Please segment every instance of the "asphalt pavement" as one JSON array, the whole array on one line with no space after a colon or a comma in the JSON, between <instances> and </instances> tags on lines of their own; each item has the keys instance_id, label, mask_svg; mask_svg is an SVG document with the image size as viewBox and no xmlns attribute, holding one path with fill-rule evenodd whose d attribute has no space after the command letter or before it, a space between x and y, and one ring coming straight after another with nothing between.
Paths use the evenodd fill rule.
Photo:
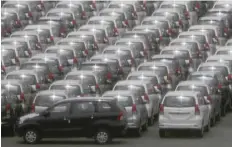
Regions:
<instances>
[{"instance_id":1,"label":"asphalt pavement","mask_svg":"<svg viewBox=\"0 0 232 147\"><path fill-rule=\"evenodd\" d=\"M126 147L232 147L232 113L226 115L226 117L222 118L221 122L212 128L211 128L210 132L206 133L202 139L193 136L186 132L176 132L172 133L169 137L162 139L159 138L157 124L149 128L148 132L144 132L143 136L140 138L133 137L133 134L129 135L129 137L121 139L115 139L113 143L105 146L110 147L108 146ZM2 147L38 147L36 146L45 147L73 147L71 146L80 147L95 147L93 140L89 139L82 138L62 139L43 139L41 143L36 145L27 145L23 143L22 138L16 137L1 137L1 143Z\"/></svg>"}]
</instances>

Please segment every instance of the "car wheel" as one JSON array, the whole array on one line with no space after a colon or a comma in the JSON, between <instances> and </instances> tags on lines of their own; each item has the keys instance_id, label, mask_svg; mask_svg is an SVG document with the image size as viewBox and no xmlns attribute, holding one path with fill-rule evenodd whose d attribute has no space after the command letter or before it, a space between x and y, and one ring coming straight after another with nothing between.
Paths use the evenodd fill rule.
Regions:
<instances>
[{"instance_id":1,"label":"car wheel","mask_svg":"<svg viewBox=\"0 0 232 147\"><path fill-rule=\"evenodd\" d=\"M197 137L202 138L204 135L204 126L202 124L202 128L196 131L196 133Z\"/></svg>"},{"instance_id":2,"label":"car wheel","mask_svg":"<svg viewBox=\"0 0 232 147\"><path fill-rule=\"evenodd\" d=\"M159 136L160 138L164 138L165 136L165 132L166 134L165 130L159 129Z\"/></svg>"},{"instance_id":3,"label":"car wheel","mask_svg":"<svg viewBox=\"0 0 232 147\"><path fill-rule=\"evenodd\" d=\"M221 114L223 117L226 116L226 110L227 106L226 108L227 105L224 105L221 109Z\"/></svg>"},{"instance_id":4,"label":"car wheel","mask_svg":"<svg viewBox=\"0 0 232 147\"><path fill-rule=\"evenodd\" d=\"M148 123L150 127L151 126L154 124L154 117L152 117L148 119Z\"/></svg>"},{"instance_id":5,"label":"car wheel","mask_svg":"<svg viewBox=\"0 0 232 147\"><path fill-rule=\"evenodd\" d=\"M219 112L217 116L216 117L216 121L220 121L221 117L221 110L219 110Z\"/></svg>"},{"instance_id":6,"label":"car wheel","mask_svg":"<svg viewBox=\"0 0 232 147\"><path fill-rule=\"evenodd\" d=\"M142 131L147 131L148 129L148 121L146 121L144 125L142 127Z\"/></svg>"},{"instance_id":7,"label":"car wheel","mask_svg":"<svg viewBox=\"0 0 232 147\"><path fill-rule=\"evenodd\" d=\"M135 136L137 137L141 137L142 135L142 127L140 126L139 128L135 129Z\"/></svg>"},{"instance_id":8,"label":"car wheel","mask_svg":"<svg viewBox=\"0 0 232 147\"><path fill-rule=\"evenodd\" d=\"M216 117L214 113L213 119L212 117L210 121L211 121L211 127L215 125L216 123Z\"/></svg>"},{"instance_id":9,"label":"car wheel","mask_svg":"<svg viewBox=\"0 0 232 147\"><path fill-rule=\"evenodd\" d=\"M211 120L209 118L207 126L205 128L205 132L209 132L210 130L211 124Z\"/></svg>"},{"instance_id":10,"label":"car wheel","mask_svg":"<svg viewBox=\"0 0 232 147\"><path fill-rule=\"evenodd\" d=\"M95 142L98 144L105 144L110 142L111 140L112 139L110 134L108 130L104 129L98 129L100 130L96 131L94 138L95 138Z\"/></svg>"},{"instance_id":11,"label":"car wheel","mask_svg":"<svg viewBox=\"0 0 232 147\"><path fill-rule=\"evenodd\" d=\"M35 144L39 142L40 140L40 136L37 130L33 129L27 129L24 133L23 140L24 138L25 143L30 144Z\"/></svg>"}]
</instances>

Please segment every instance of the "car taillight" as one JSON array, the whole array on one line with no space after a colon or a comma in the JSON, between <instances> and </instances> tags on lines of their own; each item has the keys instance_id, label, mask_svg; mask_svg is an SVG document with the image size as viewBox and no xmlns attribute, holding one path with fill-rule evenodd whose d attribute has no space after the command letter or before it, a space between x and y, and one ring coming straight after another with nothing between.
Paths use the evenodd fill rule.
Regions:
<instances>
[{"instance_id":1,"label":"car taillight","mask_svg":"<svg viewBox=\"0 0 232 147\"><path fill-rule=\"evenodd\" d=\"M72 24L75 25L76 25L76 21L74 20L72 20Z\"/></svg>"},{"instance_id":2,"label":"car taillight","mask_svg":"<svg viewBox=\"0 0 232 147\"><path fill-rule=\"evenodd\" d=\"M162 104L160 104L159 114L162 115L164 114L164 105Z\"/></svg>"},{"instance_id":3,"label":"car taillight","mask_svg":"<svg viewBox=\"0 0 232 147\"><path fill-rule=\"evenodd\" d=\"M36 85L36 89L40 89L40 84L38 82Z\"/></svg>"},{"instance_id":4,"label":"car taillight","mask_svg":"<svg viewBox=\"0 0 232 147\"><path fill-rule=\"evenodd\" d=\"M108 80L112 79L112 75L109 71L106 76L106 77Z\"/></svg>"},{"instance_id":5,"label":"car taillight","mask_svg":"<svg viewBox=\"0 0 232 147\"><path fill-rule=\"evenodd\" d=\"M85 18L86 16L86 12L84 11L83 10L81 14L82 18Z\"/></svg>"},{"instance_id":6,"label":"car taillight","mask_svg":"<svg viewBox=\"0 0 232 147\"><path fill-rule=\"evenodd\" d=\"M99 89L101 87L97 84L95 85L96 89Z\"/></svg>"},{"instance_id":7,"label":"car taillight","mask_svg":"<svg viewBox=\"0 0 232 147\"><path fill-rule=\"evenodd\" d=\"M52 36L50 36L50 40L53 41L54 41L54 37Z\"/></svg>"},{"instance_id":8,"label":"car taillight","mask_svg":"<svg viewBox=\"0 0 232 147\"><path fill-rule=\"evenodd\" d=\"M149 102L149 98L148 94L145 93L143 97L145 98L143 99L147 101L148 104Z\"/></svg>"},{"instance_id":9,"label":"car taillight","mask_svg":"<svg viewBox=\"0 0 232 147\"><path fill-rule=\"evenodd\" d=\"M116 28L114 28L114 35L117 36L119 35L118 29Z\"/></svg>"},{"instance_id":10,"label":"car taillight","mask_svg":"<svg viewBox=\"0 0 232 147\"><path fill-rule=\"evenodd\" d=\"M59 66L58 68L60 72L63 72L63 66Z\"/></svg>"},{"instance_id":11,"label":"car taillight","mask_svg":"<svg viewBox=\"0 0 232 147\"><path fill-rule=\"evenodd\" d=\"M49 79L53 80L54 78L54 77L53 73L49 73L48 76Z\"/></svg>"},{"instance_id":12,"label":"car taillight","mask_svg":"<svg viewBox=\"0 0 232 147\"><path fill-rule=\"evenodd\" d=\"M222 88L222 84L218 84L218 89L221 89Z\"/></svg>"},{"instance_id":13,"label":"car taillight","mask_svg":"<svg viewBox=\"0 0 232 147\"><path fill-rule=\"evenodd\" d=\"M229 74L228 76L228 80L232 80L232 74Z\"/></svg>"},{"instance_id":14,"label":"car taillight","mask_svg":"<svg viewBox=\"0 0 232 147\"><path fill-rule=\"evenodd\" d=\"M20 96L20 100L24 101L23 100L25 99L24 94L25 93L21 93Z\"/></svg>"},{"instance_id":15,"label":"car taillight","mask_svg":"<svg viewBox=\"0 0 232 147\"><path fill-rule=\"evenodd\" d=\"M189 11L185 11L185 13L184 13L186 18L189 19L190 18Z\"/></svg>"},{"instance_id":16,"label":"car taillight","mask_svg":"<svg viewBox=\"0 0 232 147\"><path fill-rule=\"evenodd\" d=\"M119 121L123 120L123 112L120 112L117 118L118 122Z\"/></svg>"},{"instance_id":17,"label":"car taillight","mask_svg":"<svg viewBox=\"0 0 232 147\"><path fill-rule=\"evenodd\" d=\"M35 104L32 104L31 107L31 112L35 112Z\"/></svg>"},{"instance_id":18,"label":"car taillight","mask_svg":"<svg viewBox=\"0 0 232 147\"><path fill-rule=\"evenodd\" d=\"M76 64L74 63L78 63L78 58L76 57L73 58L73 63Z\"/></svg>"},{"instance_id":19,"label":"car taillight","mask_svg":"<svg viewBox=\"0 0 232 147\"><path fill-rule=\"evenodd\" d=\"M179 25L182 26L183 24L182 20L179 20Z\"/></svg>"},{"instance_id":20,"label":"car taillight","mask_svg":"<svg viewBox=\"0 0 232 147\"><path fill-rule=\"evenodd\" d=\"M209 49L209 44L207 43L205 43L204 46L205 49Z\"/></svg>"},{"instance_id":21,"label":"car taillight","mask_svg":"<svg viewBox=\"0 0 232 147\"><path fill-rule=\"evenodd\" d=\"M118 69L118 74L123 74L123 69L124 68L120 67Z\"/></svg>"},{"instance_id":22,"label":"car taillight","mask_svg":"<svg viewBox=\"0 0 232 147\"><path fill-rule=\"evenodd\" d=\"M21 25L21 21L20 20L16 20L16 24L19 25Z\"/></svg>"},{"instance_id":23,"label":"car taillight","mask_svg":"<svg viewBox=\"0 0 232 147\"><path fill-rule=\"evenodd\" d=\"M196 2L196 8L199 9L200 9L200 3L198 2Z\"/></svg>"},{"instance_id":24,"label":"car taillight","mask_svg":"<svg viewBox=\"0 0 232 147\"><path fill-rule=\"evenodd\" d=\"M171 35L173 33L172 28L169 28L167 31L168 34Z\"/></svg>"},{"instance_id":25,"label":"car taillight","mask_svg":"<svg viewBox=\"0 0 232 147\"><path fill-rule=\"evenodd\" d=\"M32 12L28 12L28 16L30 17L34 16L32 14Z\"/></svg>"},{"instance_id":26,"label":"car taillight","mask_svg":"<svg viewBox=\"0 0 232 147\"><path fill-rule=\"evenodd\" d=\"M128 20L126 20L124 21L127 26L129 25L129 24Z\"/></svg>"},{"instance_id":27,"label":"car taillight","mask_svg":"<svg viewBox=\"0 0 232 147\"><path fill-rule=\"evenodd\" d=\"M133 115L135 113L137 113L137 109L135 104L133 104L132 107L132 111Z\"/></svg>"},{"instance_id":28,"label":"car taillight","mask_svg":"<svg viewBox=\"0 0 232 147\"><path fill-rule=\"evenodd\" d=\"M212 99L211 96L210 97L208 94L207 99L210 103L212 103Z\"/></svg>"},{"instance_id":29,"label":"car taillight","mask_svg":"<svg viewBox=\"0 0 232 147\"><path fill-rule=\"evenodd\" d=\"M92 7L95 8L96 8L96 0L93 0L92 3Z\"/></svg>"},{"instance_id":30,"label":"car taillight","mask_svg":"<svg viewBox=\"0 0 232 147\"><path fill-rule=\"evenodd\" d=\"M181 72L181 68L179 67L176 69L176 73L180 74Z\"/></svg>"},{"instance_id":31,"label":"car taillight","mask_svg":"<svg viewBox=\"0 0 232 147\"><path fill-rule=\"evenodd\" d=\"M197 103L195 106L195 115L200 115L200 111L199 106Z\"/></svg>"}]
</instances>

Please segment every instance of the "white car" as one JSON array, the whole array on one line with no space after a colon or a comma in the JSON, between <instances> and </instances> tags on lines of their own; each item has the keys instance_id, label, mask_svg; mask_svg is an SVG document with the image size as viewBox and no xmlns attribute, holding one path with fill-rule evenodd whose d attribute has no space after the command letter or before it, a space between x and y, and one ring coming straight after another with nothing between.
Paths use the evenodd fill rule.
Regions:
<instances>
[{"instance_id":1,"label":"white car","mask_svg":"<svg viewBox=\"0 0 232 147\"><path fill-rule=\"evenodd\" d=\"M210 111L208 105L210 104L204 97L200 92L186 91L171 91L166 94L163 99L160 105L159 124L159 136L161 137L165 137L165 134L167 130L195 130L197 134L198 137L203 137L204 133L204 131L209 131L210 129Z\"/></svg>"}]
</instances>

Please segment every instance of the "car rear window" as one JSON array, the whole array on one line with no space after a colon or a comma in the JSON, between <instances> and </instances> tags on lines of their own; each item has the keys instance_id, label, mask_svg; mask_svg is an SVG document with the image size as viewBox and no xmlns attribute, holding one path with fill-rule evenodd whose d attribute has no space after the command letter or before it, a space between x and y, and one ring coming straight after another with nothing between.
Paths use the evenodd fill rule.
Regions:
<instances>
[{"instance_id":1,"label":"car rear window","mask_svg":"<svg viewBox=\"0 0 232 147\"><path fill-rule=\"evenodd\" d=\"M95 64L83 64L82 66L81 64L80 70L97 71L107 71L107 65Z\"/></svg>"},{"instance_id":2,"label":"car rear window","mask_svg":"<svg viewBox=\"0 0 232 147\"><path fill-rule=\"evenodd\" d=\"M161 5L160 9L161 8L174 8L179 7L183 9L186 9L186 6L184 5L178 4L174 3L176 4L169 4Z\"/></svg>"},{"instance_id":3,"label":"car rear window","mask_svg":"<svg viewBox=\"0 0 232 147\"><path fill-rule=\"evenodd\" d=\"M9 84L4 84L6 85L2 84L1 86L1 90L4 90L8 92L8 93L15 94L17 95L21 93L21 90L19 85Z\"/></svg>"},{"instance_id":4,"label":"car rear window","mask_svg":"<svg viewBox=\"0 0 232 147\"><path fill-rule=\"evenodd\" d=\"M51 106L55 103L62 100L66 98L65 96L57 95L40 95L36 97L35 101L35 105L38 106L50 107Z\"/></svg>"},{"instance_id":5,"label":"car rear window","mask_svg":"<svg viewBox=\"0 0 232 147\"><path fill-rule=\"evenodd\" d=\"M189 58L190 56L190 55L188 51L182 50L164 50L166 51L162 51L161 54L175 55L175 57L180 58L184 58L182 57Z\"/></svg>"},{"instance_id":6,"label":"car rear window","mask_svg":"<svg viewBox=\"0 0 232 147\"><path fill-rule=\"evenodd\" d=\"M132 85L118 85L113 89L116 90L136 90L137 91L138 90L142 92L145 92L145 88L142 86L135 85L131 84Z\"/></svg>"},{"instance_id":7,"label":"car rear window","mask_svg":"<svg viewBox=\"0 0 232 147\"><path fill-rule=\"evenodd\" d=\"M117 69L119 65L118 61L114 59L107 59L107 61L103 59L93 59L90 61L98 61L102 62L100 61L105 62L109 65L110 69L114 70L113 71L117 70Z\"/></svg>"},{"instance_id":8,"label":"car rear window","mask_svg":"<svg viewBox=\"0 0 232 147\"><path fill-rule=\"evenodd\" d=\"M184 97L178 96L179 97L173 96L168 96L167 98L166 96L163 103L165 107L194 107L196 102L195 101L194 97L190 97L182 96Z\"/></svg>"},{"instance_id":9,"label":"car rear window","mask_svg":"<svg viewBox=\"0 0 232 147\"><path fill-rule=\"evenodd\" d=\"M208 87L203 86L193 85L189 86L185 85L186 86L178 86L177 89L179 91L200 91L204 96L208 95L207 88Z\"/></svg>"},{"instance_id":10,"label":"car rear window","mask_svg":"<svg viewBox=\"0 0 232 147\"><path fill-rule=\"evenodd\" d=\"M35 75L20 74L16 74L18 75L9 75L5 78L8 79L12 79L26 81L28 84L33 85L37 83L36 80L36 79Z\"/></svg>"},{"instance_id":11,"label":"car rear window","mask_svg":"<svg viewBox=\"0 0 232 147\"><path fill-rule=\"evenodd\" d=\"M72 13L67 13L61 12L63 13L60 12L56 12L58 13L48 13L47 16L52 16L59 17L63 16L61 17L68 17L72 18Z\"/></svg>"},{"instance_id":12,"label":"car rear window","mask_svg":"<svg viewBox=\"0 0 232 147\"><path fill-rule=\"evenodd\" d=\"M191 80L201 80L208 81L213 80L213 77L205 75L190 75L188 79Z\"/></svg>"},{"instance_id":13,"label":"car rear window","mask_svg":"<svg viewBox=\"0 0 232 147\"><path fill-rule=\"evenodd\" d=\"M129 107L133 105L133 101L131 96L126 96L118 95L120 96L116 96L116 98L118 102L118 104L124 107Z\"/></svg>"},{"instance_id":14,"label":"car rear window","mask_svg":"<svg viewBox=\"0 0 232 147\"><path fill-rule=\"evenodd\" d=\"M167 25L167 22L165 21L149 20L145 20L141 23L144 25L154 25L163 26Z\"/></svg>"},{"instance_id":15,"label":"car rear window","mask_svg":"<svg viewBox=\"0 0 232 147\"><path fill-rule=\"evenodd\" d=\"M190 39L194 39L201 43L205 43L206 41L206 39L204 35L180 35L179 38Z\"/></svg>"},{"instance_id":16,"label":"car rear window","mask_svg":"<svg viewBox=\"0 0 232 147\"><path fill-rule=\"evenodd\" d=\"M143 48L143 43L141 42L129 42L125 41L127 42L117 42L116 45L134 45L139 48Z\"/></svg>"},{"instance_id":17,"label":"car rear window","mask_svg":"<svg viewBox=\"0 0 232 147\"><path fill-rule=\"evenodd\" d=\"M149 76L139 75L137 76L131 76L127 79L130 80L152 80L153 77Z\"/></svg>"},{"instance_id":18,"label":"car rear window","mask_svg":"<svg viewBox=\"0 0 232 147\"><path fill-rule=\"evenodd\" d=\"M228 55L232 54L232 50L227 50L229 51L219 51L215 54L220 55L227 55L230 54Z\"/></svg>"},{"instance_id":19,"label":"car rear window","mask_svg":"<svg viewBox=\"0 0 232 147\"><path fill-rule=\"evenodd\" d=\"M58 53L58 54L66 56L68 59L73 59L74 58L74 54L72 50L58 49L56 50L48 50L45 52L50 53Z\"/></svg>"},{"instance_id":20,"label":"car rear window","mask_svg":"<svg viewBox=\"0 0 232 147\"><path fill-rule=\"evenodd\" d=\"M39 70L43 71L48 72L49 69L48 68L46 65L47 64L35 63L25 63L21 65L20 68L21 69L32 70L30 69L34 70L32 69Z\"/></svg>"},{"instance_id":21,"label":"car rear window","mask_svg":"<svg viewBox=\"0 0 232 147\"><path fill-rule=\"evenodd\" d=\"M228 75L228 71L226 67L220 66L203 66L205 67L201 67L200 66L199 71L221 71L227 75Z\"/></svg>"},{"instance_id":22,"label":"car rear window","mask_svg":"<svg viewBox=\"0 0 232 147\"><path fill-rule=\"evenodd\" d=\"M49 88L52 90L73 90L80 91L80 86L76 85L66 84L68 85L53 85Z\"/></svg>"},{"instance_id":23,"label":"car rear window","mask_svg":"<svg viewBox=\"0 0 232 147\"><path fill-rule=\"evenodd\" d=\"M95 77L90 75L66 75L68 76L64 79L69 80L84 80L95 81Z\"/></svg>"},{"instance_id":24,"label":"car rear window","mask_svg":"<svg viewBox=\"0 0 232 147\"><path fill-rule=\"evenodd\" d=\"M140 71L155 71L153 70L157 71L160 71L167 72L167 67L163 66L141 66L137 69Z\"/></svg>"},{"instance_id":25,"label":"car rear window","mask_svg":"<svg viewBox=\"0 0 232 147\"><path fill-rule=\"evenodd\" d=\"M226 4L217 4L213 7L216 8L223 8L232 7L232 4L228 4L224 3Z\"/></svg>"},{"instance_id":26,"label":"car rear window","mask_svg":"<svg viewBox=\"0 0 232 147\"><path fill-rule=\"evenodd\" d=\"M201 25L205 25L203 24L208 25L220 25L220 21L214 20L200 20L197 22Z\"/></svg>"},{"instance_id":27,"label":"car rear window","mask_svg":"<svg viewBox=\"0 0 232 147\"><path fill-rule=\"evenodd\" d=\"M104 54L117 54L122 55L120 54L127 55L131 55L131 52L128 50L106 50L105 49Z\"/></svg>"},{"instance_id":28,"label":"car rear window","mask_svg":"<svg viewBox=\"0 0 232 147\"><path fill-rule=\"evenodd\" d=\"M114 22L113 21L105 20L91 20L93 21L89 21L88 24L100 24L105 25L103 24L110 25L112 27L114 27Z\"/></svg>"}]
</instances>

